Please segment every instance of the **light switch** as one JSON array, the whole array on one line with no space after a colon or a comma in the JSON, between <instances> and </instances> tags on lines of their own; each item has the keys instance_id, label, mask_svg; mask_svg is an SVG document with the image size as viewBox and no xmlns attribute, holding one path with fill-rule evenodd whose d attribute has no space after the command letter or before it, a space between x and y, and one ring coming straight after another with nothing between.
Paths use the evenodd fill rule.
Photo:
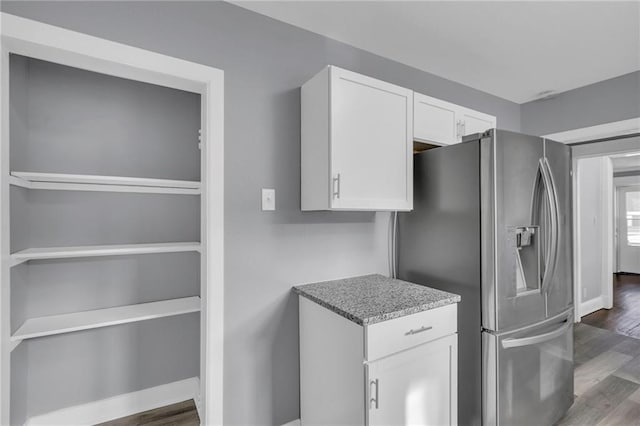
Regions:
<instances>
[{"instance_id":1,"label":"light switch","mask_svg":"<svg viewBox=\"0 0 640 426\"><path fill-rule=\"evenodd\" d=\"M263 188L262 191L262 211L274 211L275 209L275 189L267 189Z\"/></svg>"}]
</instances>

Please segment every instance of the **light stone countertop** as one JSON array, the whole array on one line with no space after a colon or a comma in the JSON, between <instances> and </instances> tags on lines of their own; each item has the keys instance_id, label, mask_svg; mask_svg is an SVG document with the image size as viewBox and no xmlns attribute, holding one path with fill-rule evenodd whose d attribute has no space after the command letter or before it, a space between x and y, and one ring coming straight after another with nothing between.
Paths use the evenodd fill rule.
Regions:
<instances>
[{"instance_id":1,"label":"light stone countertop","mask_svg":"<svg viewBox=\"0 0 640 426\"><path fill-rule=\"evenodd\" d=\"M462 298L458 295L401 280L393 279L380 275L375 274L296 286L292 289L298 294L360 325L368 325L416 313L459 302Z\"/></svg>"}]
</instances>

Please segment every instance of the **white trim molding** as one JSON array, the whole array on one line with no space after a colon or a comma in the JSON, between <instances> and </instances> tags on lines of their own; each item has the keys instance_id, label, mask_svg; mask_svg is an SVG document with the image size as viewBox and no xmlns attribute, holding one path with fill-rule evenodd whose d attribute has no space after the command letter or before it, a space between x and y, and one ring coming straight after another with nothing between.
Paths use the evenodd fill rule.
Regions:
<instances>
[{"instance_id":1,"label":"white trim molding","mask_svg":"<svg viewBox=\"0 0 640 426\"><path fill-rule=\"evenodd\" d=\"M613 182L614 186L617 187L635 186L640 185L640 175L635 175L637 176L632 176L614 177Z\"/></svg>"},{"instance_id":2,"label":"white trim molding","mask_svg":"<svg viewBox=\"0 0 640 426\"><path fill-rule=\"evenodd\" d=\"M546 138L565 143L572 143L619 136L636 133L640 133L640 117L630 119L582 128L555 133L543 136Z\"/></svg>"},{"instance_id":3,"label":"white trim molding","mask_svg":"<svg viewBox=\"0 0 640 426\"><path fill-rule=\"evenodd\" d=\"M598 300L601 305L594 310L603 308L610 309L613 305L613 227L614 223L613 206L613 174L611 160L607 155L598 159L601 163L600 188L586 188L591 191L598 191L602 200L598 214L602 224L600 231L602 246L600 250L600 257L602 261L602 270L600 278L601 286L600 296L593 300ZM585 309L582 299L582 255L581 220L580 199L583 189L580 183L583 172L580 163L587 158L573 158L573 250L574 262L573 266L574 282L574 321L579 323L582 317L592 312L589 304Z\"/></svg>"},{"instance_id":4,"label":"white trim molding","mask_svg":"<svg viewBox=\"0 0 640 426\"><path fill-rule=\"evenodd\" d=\"M605 308L605 303L603 297L597 297L584 302L580 302L580 310L583 317L598 310Z\"/></svg>"},{"instance_id":5,"label":"white trim molding","mask_svg":"<svg viewBox=\"0 0 640 426\"><path fill-rule=\"evenodd\" d=\"M198 403L202 424L219 425L223 423L223 379L224 261L224 74L222 70L126 45L1 12L2 60L0 140L0 251L2 263L0 289L0 424L9 424L10 361L10 293L9 210L8 206L9 196L9 115L8 88L9 54L13 53L95 72L201 94L201 144L202 148L201 227L202 260L201 265L201 338L200 399Z\"/></svg>"},{"instance_id":6,"label":"white trim molding","mask_svg":"<svg viewBox=\"0 0 640 426\"><path fill-rule=\"evenodd\" d=\"M603 262L601 284L602 282L602 290L603 308L610 309L613 307L613 277L614 267L613 263L614 241L614 202L615 198L614 194L613 173L612 161L608 156L602 159L603 165L603 174L601 191L603 202L601 215L604 227L603 234L604 244L602 248L602 256Z\"/></svg>"},{"instance_id":7,"label":"white trim molding","mask_svg":"<svg viewBox=\"0 0 640 426\"><path fill-rule=\"evenodd\" d=\"M198 399L200 384L197 377L186 379L146 389L62 409L32 417L26 422L26 426L51 426L55 425L76 426L94 425L116 419L192 399Z\"/></svg>"}]
</instances>

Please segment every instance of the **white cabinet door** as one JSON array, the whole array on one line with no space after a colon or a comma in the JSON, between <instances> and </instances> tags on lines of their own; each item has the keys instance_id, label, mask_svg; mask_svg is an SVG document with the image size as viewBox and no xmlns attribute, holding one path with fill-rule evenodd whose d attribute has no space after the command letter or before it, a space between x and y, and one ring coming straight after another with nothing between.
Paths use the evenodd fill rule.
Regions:
<instances>
[{"instance_id":1,"label":"white cabinet door","mask_svg":"<svg viewBox=\"0 0 640 426\"><path fill-rule=\"evenodd\" d=\"M330 91L331 131L330 161L332 186L331 209L362 210L410 210L412 206L412 126L413 91L332 66Z\"/></svg>"},{"instance_id":2,"label":"white cabinet door","mask_svg":"<svg viewBox=\"0 0 640 426\"><path fill-rule=\"evenodd\" d=\"M306 211L321 210L406 211L413 209L413 94L411 90L329 65L306 83L301 88L301 210Z\"/></svg>"},{"instance_id":3,"label":"white cabinet door","mask_svg":"<svg viewBox=\"0 0 640 426\"><path fill-rule=\"evenodd\" d=\"M462 108L458 116L462 126L461 136L472 135L470 134L481 133L489 129L496 127L496 117L469 109L465 108Z\"/></svg>"},{"instance_id":4,"label":"white cabinet door","mask_svg":"<svg viewBox=\"0 0 640 426\"><path fill-rule=\"evenodd\" d=\"M448 145L460 142L463 136L481 132L496 127L496 117L441 100L418 93L414 93L414 132L413 137L416 141L440 145Z\"/></svg>"},{"instance_id":5,"label":"white cabinet door","mask_svg":"<svg viewBox=\"0 0 640 426\"><path fill-rule=\"evenodd\" d=\"M459 131L457 113L458 106L441 100L418 93L414 93L414 140L429 143L443 145L448 145L458 142L459 138Z\"/></svg>"},{"instance_id":6,"label":"white cabinet door","mask_svg":"<svg viewBox=\"0 0 640 426\"><path fill-rule=\"evenodd\" d=\"M457 424L457 333L370 363L366 365L367 375L368 426L409 425L428 425L437 426Z\"/></svg>"}]
</instances>

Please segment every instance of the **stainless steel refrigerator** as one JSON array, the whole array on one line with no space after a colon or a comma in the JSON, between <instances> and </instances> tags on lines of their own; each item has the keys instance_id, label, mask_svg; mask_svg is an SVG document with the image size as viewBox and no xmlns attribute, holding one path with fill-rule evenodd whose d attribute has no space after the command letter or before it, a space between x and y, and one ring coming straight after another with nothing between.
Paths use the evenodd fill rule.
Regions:
<instances>
[{"instance_id":1,"label":"stainless steel refrigerator","mask_svg":"<svg viewBox=\"0 0 640 426\"><path fill-rule=\"evenodd\" d=\"M573 402L573 313L571 197L571 159L569 147L551 140L500 130L491 130L465 139L464 143L428 150L414 156L414 211L398 214L398 274L401 279L460 294L463 298L458 309L459 353L459 403L458 417L460 425L552 425L564 415Z\"/></svg>"}]
</instances>

